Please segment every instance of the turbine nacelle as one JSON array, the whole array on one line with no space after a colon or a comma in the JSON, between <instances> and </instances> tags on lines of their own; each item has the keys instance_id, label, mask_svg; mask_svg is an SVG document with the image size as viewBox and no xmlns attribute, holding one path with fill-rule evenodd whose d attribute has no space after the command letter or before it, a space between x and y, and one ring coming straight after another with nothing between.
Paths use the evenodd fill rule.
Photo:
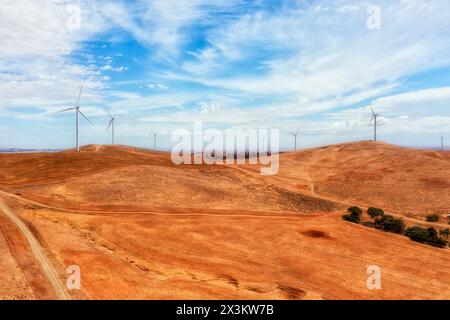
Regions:
<instances>
[{"instance_id":1,"label":"turbine nacelle","mask_svg":"<svg viewBox=\"0 0 450 320\"><path fill-rule=\"evenodd\" d=\"M75 107L69 108L55 112L57 113L61 113L74 110L76 111L76 148L78 153L80 151L79 140L79 117L80 113L92 126L94 124L84 115L80 109L80 105L79 104L81 96L83 89L83 85L81 85L79 94L76 102Z\"/></svg>"},{"instance_id":2,"label":"turbine nacelle","mask_svg":"<svg viewBox=\"0 0 450 320\"><path fill-rule=\"evenodd\" d=\"M110 120L108 126L106 130L108 132L111 127L112 129L112 145L116 144L115 143L115 123L116 119L120 119L120 118L112 116L110 112L108 111L106 111L108 114L110 118Z\"/></svg>"},{"instance_id":3,"label":"turbine nacelle","mask_svg":"<svg viewBox=\"0 0 450 320\"><path fill-rule=\"evenodd\" d=\"M372 104L370 104L370 107L372 115L370 122L369 121L369 126L371 126L373 122L374 128L374 141L377 141L377 127L378 123L377 119L379 116L379 114L374 112L374 110L372 106Z\"/></svg>"},{"instance_id":4,"label":"turbine nacelle","mask_svg":"<svg viewBox=\"0 0 450 320\"><path fill-rule=\"evenodd\" d=\"M297 137L299 134L299 129L297 129L296 132L289 132L289 136L290 135L294 136L295 142L295 151L297 151Z\"/></svg>"}]
</instances>

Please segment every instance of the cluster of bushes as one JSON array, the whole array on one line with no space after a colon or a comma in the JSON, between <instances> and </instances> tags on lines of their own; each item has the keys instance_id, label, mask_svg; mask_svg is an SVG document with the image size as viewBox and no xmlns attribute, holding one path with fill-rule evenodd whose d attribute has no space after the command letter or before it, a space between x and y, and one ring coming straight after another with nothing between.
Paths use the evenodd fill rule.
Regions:
<instances>
[{"instance_id":1,"label":"cluster of bushes","mask_svg":"<svg viewBox=\"0 0 450 320\"><path fill-rule=\"evenodd\" d=\"M440 220L440 216L436 214L431 214L426 216L426 221L429 222L438 222Z\"/></svg>"},{"instance_id":2,"label":"cluster of bushes","mask_svg":"<svg viewBox=\"0 0 450 320\"><path fill-rule=\"evenodd\" d=\"M403 221L394 217L390 215L386 215L382 209L370 207L367 212L370 217L374 220L374 226L376 229L397 234L403 234L405 230L405 225Z\"/></svg>"},{"instance_id":3,"label":"cluster of bushes","mask_svg":"<svg viewBox=\"0 0 450 320\"><path fill-rule=\"evenodd\" d=\"M447 244L448 234L446 239L440 237L445 230L441 230L438 236L438 232L435 229L431 227L427 229L419 226L415 226L407 229L405 235L409 237L412 240L417 242L424 243L434 246L444 248Z\"/></svg>"},{"instance_id":4,"label":"cluster of bushes","mask_svg":"<svg viewBox=\"0 0 450 320\"><path fill-rule=\"evenodd\" d=\"M362 210L359 208L354 206L347 209L348 213L349 214L344 215L343 218L345 220L350 222L359 224L361 221Z\"/></svg>"},{"instance_id":5,"label":"cluster of bushes","mask_svg":"<svg viewBox=\"0 0 450 320\"><path fill-rule=\"evenodd\" d=\"M405 232L405 224L402 219L398 219L390 215L386 215L382 209L370 207L366 212L373 221L374 222L367 221L362 223L362 225L384 231L407 236L414 241L423 243L442 248L447 246L450 235L450 229L440 230L439 233L433 228L426 229L418 226L407 228ZM343 220L359 224L361 223L362 210L356 206L348 208L348 214L343 215ZM427 217L427 221L432 222L439 221L439 215L431 215Z\"/></svg>"}]
</instances>

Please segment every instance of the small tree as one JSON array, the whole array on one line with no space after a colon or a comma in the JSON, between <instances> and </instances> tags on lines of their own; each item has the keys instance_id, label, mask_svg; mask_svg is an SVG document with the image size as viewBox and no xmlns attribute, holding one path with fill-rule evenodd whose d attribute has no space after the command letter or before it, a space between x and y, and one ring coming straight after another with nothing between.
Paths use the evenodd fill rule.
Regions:
<instances>
[{"instance_id":1,"label":"small tree","mask_svg":"<svg viewBox=\"0 0 450 320\"><path fill-rule=\"evenodd\" d=\"M447 246L447 241L443 239L438 237L435 237L430 239L429 244L436 247L443 248Z\"/></svg>"},{"instance_id":2,"label":"small tree","mask_svg":"<svg viewBox=\"0 0 450 320\"><path fill-rule=\"evenodd\" d=\"M447 229L441 230L439 232L440 236L444 238L447 242L450 235L450 230L448 227Z\"/></svg>"},{"instance_id":3,"label":"small tree","mask_svg":"<svg viewBox=\"0 0 450 320\"><path fill-rule=\"evenodd\" d=\"M358 207L357 206L353 206L347 209L347 211L351 214L353 213L358 215L362 215L363 211Z\"/></svg>"},{"instance_id":4,"label":"small tree","mask_svg":"<svg viewBox=\"0 0 450 320\"><path fill-rule=\"evenodd\" d=\"M343 220L359 224L361 221L362 210L360 208L356 207L351 207L347 209L348 213L348 214L342 216Z\"/></svg>"},{"instance_id":5,"label":"small tree","mask_svg":"<svg viewBox=\"0 0 450 320\"><path fill-rule=\"evenodd\" d=\"M427 230L427 229L417 226L413 227L411 227L407 229L405 235L411 239L412 240L417 242L426 243L429 239L429 234Z\"/></svg>"},{"instance_id":6,"label":"small tree","mask_svg":"<svg viewBox=\"0 0 450 320\"><path fill-rule=\"evenodd\" d=\"M434 228L430 228L426 229L421 227L415 226L417 227L412 227L407 229L406 234L411 240L423 243L431 244L430 245L442 248L446 246L448 242L444 239L443 239L438 236L438 232Z\"/></svg>"},{"instance_id":7,"label":"small tree","mask_svg":"<svg viewBox=\"0 0 450 320\"><path fill-rule=\"evenodd\" d=\"M361 221L360 216L358 216L350 214L345 214L347 215L343 215L343 220L354 223L359 224Z\"/></svg>"},{"instance_id":8,"label":"small tree","mask_svg":"<svg viewBox=\"0 0 450 320\"><path fill-rule=\"evenodd\" d=\"M434 238L438 237L438 233L436 229L432 227L428 228L427 230L430 238Z\"/></svg>"},{"instance_id":9,"label":"small tree","mask_svg":"<svg viewBox=\"0 0 450 320\"><path fill-rule=\"evenodd\" d=\"M368 214L372 219L377 220L384 216L385 214L383 210L378 208L370 207L367 211Z\"/></svg>"},{"instance_id":10,"label":"small tree","mask_svg":"<svg viewBox=\"0 0 450 320\"><path fill-rule=\"evenodd\" d=\"M438 222L440 218L439 215L435 214L431 214L426 216L426 221L429 222Z\"/></svg>"},{"instance_id":11,"label":"small tree","mask_svg":"<svg viewBox=\"0 0 450 320\"><path fill-rule=\"evenodd\" d=\"M403 220L394 218L394 217L389 215L385 215L380 218L376 220L375 221L375 227L380 230L382 230L388 232L399 234L403 234L405 227Z\"/></svg>"}]
</instances>

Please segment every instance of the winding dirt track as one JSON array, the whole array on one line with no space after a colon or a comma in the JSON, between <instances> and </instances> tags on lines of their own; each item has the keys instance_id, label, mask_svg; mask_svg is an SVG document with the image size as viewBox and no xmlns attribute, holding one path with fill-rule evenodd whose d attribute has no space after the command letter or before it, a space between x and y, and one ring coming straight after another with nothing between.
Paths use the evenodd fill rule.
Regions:
<instances>
[{"instance_id":1,"label":"winding dirt track","mask_svg":"<svg viewBox=\"0 0 450 320\"><path fill-rule=\"evenodd\" d=\"M1 195L15 199L24 204L31 204L43 208L65 212L76 213L86 215L91 215L102 214L111 216L115 215L130 214L143 214L167 216L200 216L223 217L232 217L271 218L278 219L283 218L288 219L302 217L319 217L329 215L331 214L325 212L305 213L288 212L282 213L274 213L246 210L241 210L246 213L238 214L234 213L236 210L222 209L216 209L216 211L221 213L194 213L191 211L199 211L202 209L194 208L164 208L156 207L151 210L135 210L131 211L127 210L120 210L106 209L102 210L98 209L94 210L66 208L66 207L53 206L46 203L34 200L15 194L0 190ZM176 211L175 213L168 211Z\"/></svg>"},{"instance_id":2,"label":"winding dirt track","mask_svg":"<svg viewBox=\"0 0 450 320\"><path fill-rule=\"evenodd\" d=\"M366 210L371 206L377 207L377 205L372 205L360 203L356 201L344 201L336 197L326 196L322 194L318 194L316 190L316 185L312 182L308 180L308 192L304 193L316 198L345 205L349 207L352 206L358 206L363 209ZM395 217L403 219L410 222L431 227L436 227L447 228L450 226L448 224L436 222L428 222L424 220L419 219L406 216L401 213L391 209L385 211L386 213ZM277 177L269 177L270 184L286 189L291 190L295 192L300 192L293 186L291 186L282 181ZM258 177L259 173L256 173L252 170L235 166L233 168L254 177Z\"/></svg>"},{"instance_id":3,"label":"winding dirt track","mask_svg":"<svg viewBox=\"0 0 450 320\"><path fill-rule=\"evenodd\" d=\"M28 243L32 252L35 257L36 261L41 265L42 270L49 281L52 285L54 289L58 299L63 300L70 300L70 296L69 296L60 280L58 275L51 264L47 259L44 252L39 243L33 234L23 221L5 204L0 200L0 209L17 227L23 235Z\"/></svg>"}]
</instances>

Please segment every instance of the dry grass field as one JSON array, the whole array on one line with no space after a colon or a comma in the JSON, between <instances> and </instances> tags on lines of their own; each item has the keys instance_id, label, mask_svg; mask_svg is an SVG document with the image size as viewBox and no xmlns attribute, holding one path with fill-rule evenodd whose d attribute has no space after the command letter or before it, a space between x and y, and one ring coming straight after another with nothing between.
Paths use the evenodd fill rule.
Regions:
<instances>
[{"instance_id":1,"label":"dry grass field","mask_svg":"<svg viewBox=\"0 0 450 320\"><path fill-rule=\"evenodd\" d=\"M46 258L64 284L68 276L66 267L77 264L81 269L81 289L67 292L74 299L450 299L450 252L413 242L407 238L344 222L341 217L348 205L377 206L404 217L409 225L419 222L428 213L450 213L450 153L408 149L380 143L362 142L313 149L280 155L280 173L273 177L262 177L254 166L174 166L169 154L125 147L87 146L80 152L13 154L0 155L0 202L24 222L37 240ZM58 296L17 227L4 215L0 213L0 299L52 299ZM368 265L379 265L382 271L382 290L369 290L366 285Z\"/></svg>"}]
</instances>

